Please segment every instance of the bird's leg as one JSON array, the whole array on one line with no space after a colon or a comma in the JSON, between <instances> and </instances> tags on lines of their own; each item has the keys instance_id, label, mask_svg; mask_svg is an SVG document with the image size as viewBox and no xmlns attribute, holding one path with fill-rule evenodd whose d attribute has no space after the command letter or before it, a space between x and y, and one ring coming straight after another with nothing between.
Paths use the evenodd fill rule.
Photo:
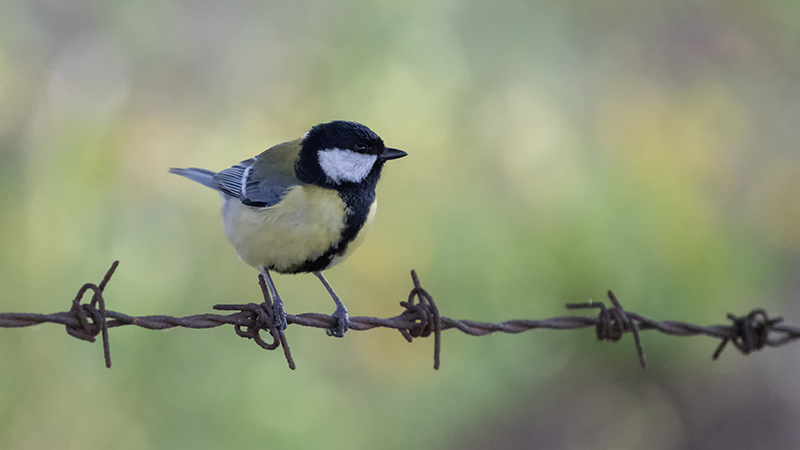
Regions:
<instances>
[{"instance_id":1,"label":"bird's leg","mask_svg":"<svg viewBox=\"0 0 800 450\"><path fill-rule=\"evenodd\" d=\"M321 272L313 272L315 276L317 276L330 294L336 305L336 311L331 315L336 318L338 322L336 326L326 330L326 333L330 336L343 337L349 326L349 318L347 309L338 297L324 276Z\"/></svg>"},{"instance_id":2,"label":"bird's leg","mask_svg":"<svg viewBox=\"0 0 800 450\"><path fill-rule=\"evenodd\" d=\"M273 317L278 330L282 331L286 329L287 325L287 321L283 303L275 287L268 270L265 268L261 272L269 289L271 295L273 299Z\"/></svg>"}]
</instances>

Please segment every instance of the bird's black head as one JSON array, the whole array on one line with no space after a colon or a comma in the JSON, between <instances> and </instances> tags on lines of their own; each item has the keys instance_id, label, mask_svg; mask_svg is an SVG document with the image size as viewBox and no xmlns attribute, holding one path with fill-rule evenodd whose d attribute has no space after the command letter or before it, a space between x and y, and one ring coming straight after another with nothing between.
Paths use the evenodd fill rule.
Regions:
<instances>
[{"instance_id":1,"label":"bird's black head","mask_svg":"<svg viewBox=\"0 0 800 450\"><path fill-rule=\"evenodd\" d=\"M387 160L399 158L407 154L403 151L386 147L380 137L367 127L359 123L344 121L334 121L314 126L303 138L301 151L296 167L297 176L302 182L333 188L357 184L369 184L373 186L378 180L383 163Z\"/></svg>"}]
</instances>

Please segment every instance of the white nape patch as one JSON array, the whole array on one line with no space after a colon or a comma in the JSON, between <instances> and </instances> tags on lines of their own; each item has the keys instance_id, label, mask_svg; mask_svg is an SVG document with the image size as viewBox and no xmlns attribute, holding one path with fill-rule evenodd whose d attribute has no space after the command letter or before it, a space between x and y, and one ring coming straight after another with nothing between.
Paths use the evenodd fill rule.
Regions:
<instances>
[{"instance_id":1,"label":"white nape patch","mask_svg":"<svg viewBox=\"0 0 800 450\"><path fill-rule=\"evenodd\" d=\"M367 155L337 148L333 148L318 151L319 163L322 169L328 178L335 183L339 185L342 181L361 182L370 172L377 159L377 155Z\"/></svg>"},{"instance_id":2,"label":"white nape patch","mask_svg":"<svg viewBox=\"0 0 800 450\"><path fill-rule=\"evenodd\" d=\"M247 166L244 171L242 176L241 183L240 185L242 198L246 198L246 189L248 177L251 170L252 170L253 164L252 164L248 166Z\"/></svg>"},{"instance_id":3,"label":"white nape patch","mask_svg":"<svg viewBox=\"0 0 800 450\"><path fill-rule=\"evenodd\" d=\"M310 130L306 132L305 132L301 138L302 141L306 141L305 140L308 136L310 132Z\"/></svg>"}]
</instances>

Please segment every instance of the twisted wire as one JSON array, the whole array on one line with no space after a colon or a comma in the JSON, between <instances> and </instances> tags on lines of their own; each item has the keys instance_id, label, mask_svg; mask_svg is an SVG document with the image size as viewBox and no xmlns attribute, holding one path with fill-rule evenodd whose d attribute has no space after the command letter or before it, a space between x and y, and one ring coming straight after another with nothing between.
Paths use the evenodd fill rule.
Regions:
<instances>
[{"instance_id":1,"label":"twisted wire","mask_svg":"<svg viewBox=\"0 0 800 450\"><path fill-rule=\"evenodd\" d=\"M657 321L636 313L626 311L612 291L608 291L611 308L600 302L566 304L567 309L599 309L597 317L577 316L562 316L539 320L513 320L497 323L457 320L441 315L431 294L422 287L416 272L411 270L413 286L407 301L399 303L405 309L400 315L387 318L360 316L350 318L350 330L365 331L377 328L397 329L406 340L434 336L434 369L440 369L441 331L455 329L472 336L481 336L497 332L516 334L535 329L570 330L594 327L597 339L618 342L627 332L632 334L639 362L644 369L646 364L640 331L652 330L673 336L706 336L722 340L713 355L715 361L730 342L745 356L761 348L783 346L800 338L800 328L782 324L783 317L770 318L764 309L758 308L743 316L727 315L732 324L704 326L676 321ZM130 325L152 330L162 330L175 327L203 329L232 324L237 335L255 341L262 349L271 350L281 347L290 369L296 369L284 331L275 326L271 299L261 274L259 281L264 299L264 303L232 304L215 305L213 309L221 311L237 311L230 314L202 314L184 317L158 315L148 316L132 316L106 309L103 292L119 264L115 261L99 285L87 283L80 288L69 311L50 314L20 313L0 313L0 328L28 327L44 323L63 324L69 335L92 343L99 334L102 338L106 367L111 367L108 329ZM287 324L326 329L337 325L337 319L329 315L314 313L305 313L296 315L287 314ZM89 303L80 303L88 291L92 291L92 298ZM261 337L261 330L270 333L269 342Z\"/></svg>"}]
</instances>

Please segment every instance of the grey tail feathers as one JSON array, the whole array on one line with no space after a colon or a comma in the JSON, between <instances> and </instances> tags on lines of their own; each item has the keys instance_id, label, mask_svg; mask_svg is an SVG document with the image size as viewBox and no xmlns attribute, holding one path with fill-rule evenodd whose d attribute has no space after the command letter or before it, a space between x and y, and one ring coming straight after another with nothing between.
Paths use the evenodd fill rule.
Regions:
<instances>
[{"instance_id":1,"label":"grey tail feathers","mask_svg":"<svg viewBox=\"0 0 800 450\"><path fill-rule=\"evenodd\" d=\"M213 189L218 189L218 185L213 178L216 174L216 172L198 168L170 168L168 172L185 177Z\"/></svg>"}]
</instances>

